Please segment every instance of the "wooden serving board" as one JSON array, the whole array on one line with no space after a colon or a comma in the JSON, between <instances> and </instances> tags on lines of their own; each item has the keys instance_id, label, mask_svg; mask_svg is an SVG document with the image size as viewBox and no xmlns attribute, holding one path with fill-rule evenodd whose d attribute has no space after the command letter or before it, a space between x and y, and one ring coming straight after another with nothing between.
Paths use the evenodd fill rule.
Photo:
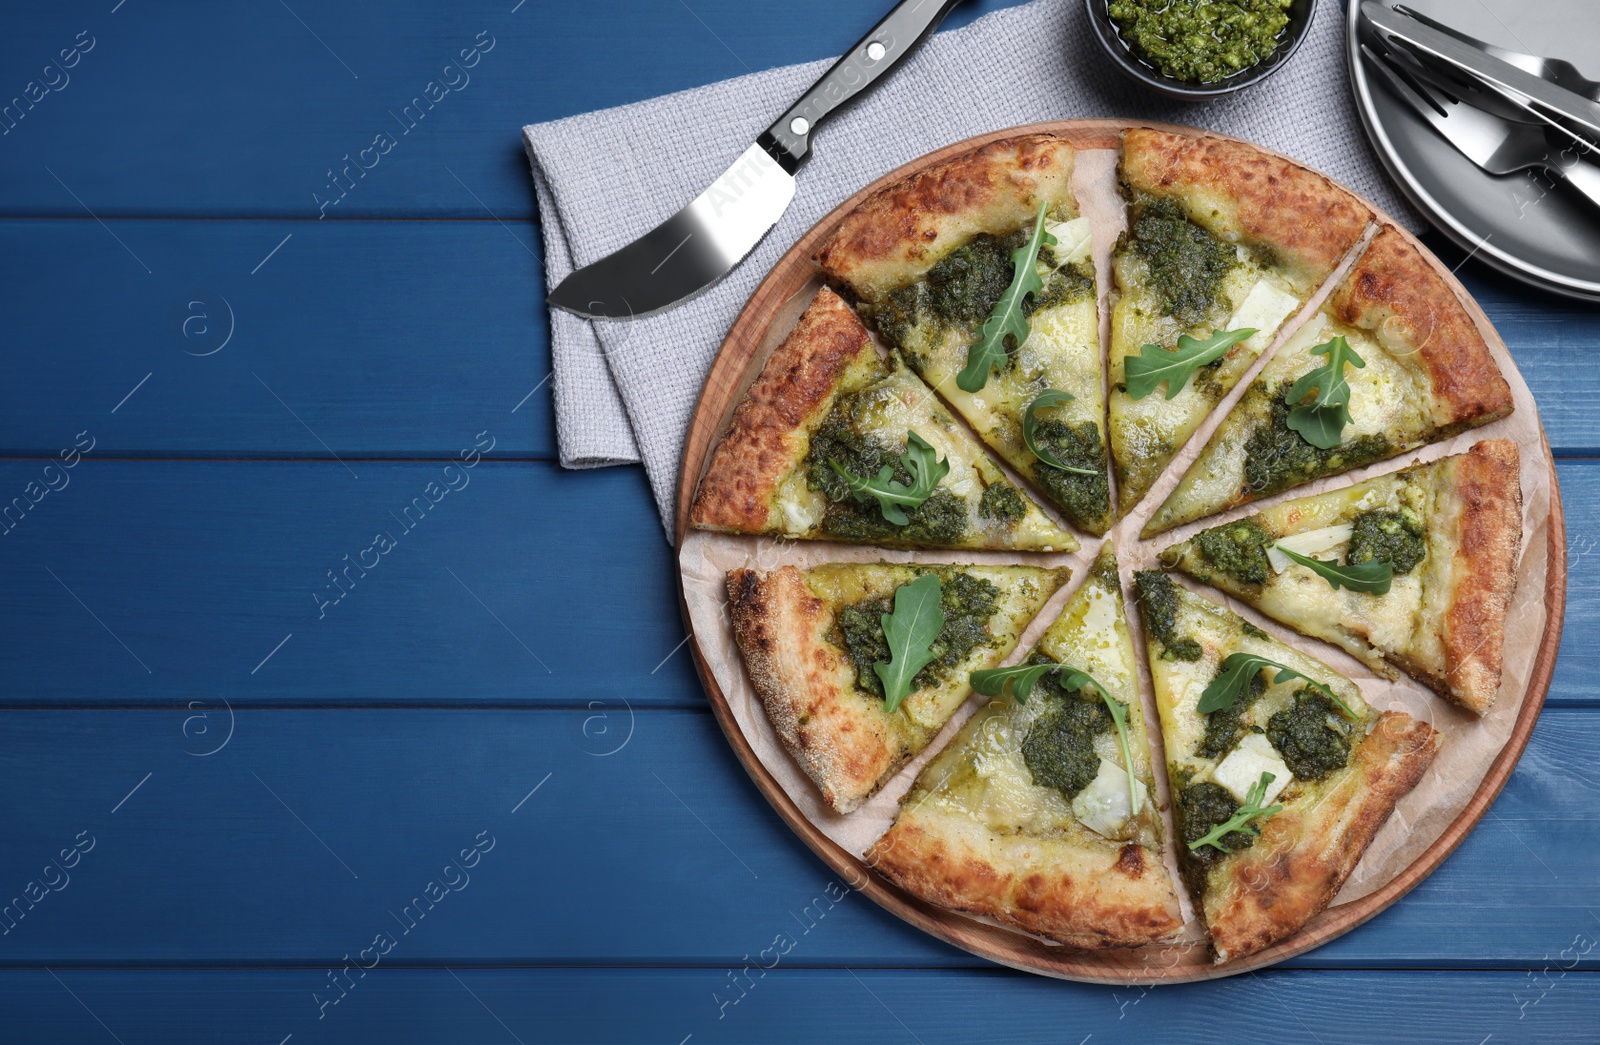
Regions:
<instances>
[{"instance_id":1,"label":"wooden serving board","mask_svg":"<svg viewBox=\"0 0 1600 1045\"><path fill-rule=\"evenodd\" d=\"M1351 901L1335 904L1294 935L1265 950L1221 966L1213 965L1203 939L1126 951L1078 951L920 901L877 875L858 855L837 842L801 807L815 804L779 779L762 757L717 677L742 670L724 635L696 633L682 557L692 497L718 437L773 346L789 330L819 283L811 256L844 216L870 194L904 177L995 140L1025 133L1052 133L1068 139L1078 150L1117 149L1123 129L1150 125L1179 134L1214 134L1176 126L1113 120L1077 120L1012 128L957 142L891 172L861 190L820 221L779 260L736 319L713 364L689 428L678 490L677 523L680 579L691 652L718 721L752 780L791 829L848 885L911 924L951 944L1004 965L1065 979L1116 984L1190 981L1245 973L1304 953L1369 920L1413 888L1453 851L1483 816L1508 779L1529 738L1548 690L1560 637L1566 590L1565 530L1553 459L1535 414L1519 441L1524 456L1535 456L1531 480L1549 482L1542 508L1527 523L1520 572L1542 579L1543 626L1533 636L1508 627L1508 641L1527 648L1529 663L1521 680L1506 682L1499 703L1517 708L1507 736L1457 813L1429 844L1387 880ZM1501 361L1523 411L1533 413L1532 400L1487 317L1446 268L1424 246L1407 235L1462 300ZM1203 428L1171 468L1180 471L1208 434ZM915 763L885 789L903 793L920 762ZM1331 660L1313 639L1294 641L1320 659ZM1374 466L1375 471L1395 470L1411 455ZM1472 728L1476 724L1458 716L1441 728ZM1523 467L1524 497L1530 496L1530 468ZM1160 498L1152 495L1140 509L1146 514ZM1009 561L1038 561L1023 552ZM1099 544L1092 538L1084 542L1089 553ZM948 731L934 741L934 748L948 740ZM1373 206L1379 221L1393 221ZM1125 566L1128 548L1119 543ZM1055 605L1040 616L1054 617ZM1069 589L1083 579L1076 573Z\"/></svg>"}]
</instances>

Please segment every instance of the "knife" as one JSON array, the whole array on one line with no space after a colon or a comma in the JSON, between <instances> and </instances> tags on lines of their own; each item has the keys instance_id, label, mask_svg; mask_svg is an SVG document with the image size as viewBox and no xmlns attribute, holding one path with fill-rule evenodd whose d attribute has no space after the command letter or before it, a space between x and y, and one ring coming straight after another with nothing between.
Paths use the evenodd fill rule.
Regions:
<instances>
[{"instance_id":1,"label":"knife","mask_svg":"<svg viewBox=\"0 0 1600 1045\"><path fill-rule=\"evenodd\" d=\"M654 229L611 254L568 275L548 296L550 305L590 318L637 318L667 309L709 288L736 266L778 221L795 195L795 174L811 155L811 138L820 122L870 89L903 62L961 0L904 0L837 62L696 199Z\"/></svg>"},{"instance_id":2,"label":"knife","mask_svg":"<svg viewBox=\"0 0 1600 1045\"><path fill-rule=\"evenodd\" d=\"M1412 52L1466 73L1511 100L1524 102L1534 115L1569 120L1588 135L1600 138L1600 105L1462 42L1376 0L1364 0L1360 8L1361 15L1386 44L1396 42Z\"/></svg>"}]
</instances>

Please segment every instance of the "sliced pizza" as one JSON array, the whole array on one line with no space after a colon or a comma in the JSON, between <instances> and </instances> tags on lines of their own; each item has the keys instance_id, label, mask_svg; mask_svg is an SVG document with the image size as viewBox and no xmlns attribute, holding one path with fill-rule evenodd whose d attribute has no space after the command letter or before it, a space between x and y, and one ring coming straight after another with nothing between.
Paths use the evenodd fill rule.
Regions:
<instances>
[{"instance_id":1,"label":"sliced pizza","mask_svg":"<svg viewBox=\"0 0 1600 1045\"><path fill-rule=\"evenodd\" d=\"M1171 788L1181 870L1211 935L1215 961L1220 963L1253 954L1296 932L1329 905L1398 801L1418 783L1436 753L1440 737L1432 727L1397 711L1379 712L1364 701L1357 686L1325 665L1272 638L1228 610L1181 587L1159 570L1136 575Z\"/></svg>"},{"instance_id":2,"label":"sliced pizza","mask_svg":"<svg viewBox=\"0 0 1600 1045\"><path fill-rule=\"evenodd\" d=\"M1387 676L1399 669L1479 715L1491 706L1500 684L1507 609L1513 589L1522 525L1518 449L1509 440L1487 440L1464 453L1315 496L1281 502L1257 514L1206 530L1162 553L1162 561L1235 596L1302 633L1333 643Z\"/></svg>"},{"instance_id":3,"label":"sliced pizza","mask_svg":"<svg viewBox=\"0 0 1600 1045\"><path fill-rule=\"evenodd\" d=\"M868 863L908 891L934 904L987 917L1080 948L1135 947L1172 937L1183 925L1179 905L1161 853L1162 822L1155 804L1151 760L1114 550L1107 543L1085 581L1022 664L974 678L981 691L995 696L921 772L891 829L867 853Z\"/></svg>"},{"instance_id":4,"label":"sliced pizza","mask_svg":"<svg viewBox=\"0 0 1600 1045\"><path fill-rule=\"evenodd\" d=\"M1071 186L1074 152L1070 142L1048 135L1029 135L995 142L916 174L875 194L854 210L820 249L816 257L826 277L855 300L872 327L1016 470L1079 527L1093 534L1104 534L1112 520L1103 425L1104 403L1097 301L1088 219L1080 216Z\"/></svg>"},{"instance_id":5,"label":"sliced pizza","mask_svg":"<svg viewBox=\"0 0 1600 1045\"><path fill-rule=\"evenodd\" d=\"M802 570L788 565L766 573L744 568L729 572L727 584L734 636L753 685L781 742L836 812L852 812L929 743L970 692L968 673L995 665L1013 649L1022 631L1071 571L1027 566L928 566L881 563L838 563Z\"/></svg>"},{"instance_id":6,"label":"sliced pizza","mask_svg":"<svg viewBox=\"0 0 1600 1045\"><path fill-rule=\"evenodd\" d=\"M1111 314L1109 426L1122 512L1136 505L1213 408L1359 241L1373 214L1360 200L1320 175L1242 142L1135 128L1124 133L1120 178L1128 203L1128 226L1113 255L1116 301Z\"/></svg>"},{"instance_id":7,"label":"sliced pizza","mask_svg":"<svg viewBox=\"0 0 1600 1045\"><path fill-rule=\"evenodd\" d=\"M1434 266L1395 227L1382 230L1318 312L1269 360L1144 530L1144 537L1330 475L1388 458L1507 415L1514 409L1510 391L1474 318Z\"/></svg>"},{"instance_id":8,"label":"sliced pizza","mask_svg":"<svg viewBox=\"0 0 1600 1045\"><path fill-rule=\"evenodd\" d=\"M690 517L694 526L720 531L866 543L898 547L936 547L1074 551L1078 542L1007 478L977 440L944 409L928 387L905 367L883 359L865 327L839 296L824 287L771 358L736 411L700 483Z\"/></svg>"}]
</instances>

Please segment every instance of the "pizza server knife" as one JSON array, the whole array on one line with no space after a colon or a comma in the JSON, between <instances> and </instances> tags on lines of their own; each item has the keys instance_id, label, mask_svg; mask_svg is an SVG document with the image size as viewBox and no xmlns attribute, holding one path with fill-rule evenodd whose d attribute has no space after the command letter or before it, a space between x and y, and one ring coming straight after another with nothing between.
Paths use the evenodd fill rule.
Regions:
<instances>
[{"instance_id":1,"label":"pizza server knife","mask_svg":"<svg viewBox=\"0 0 1600 1045\"><path fill-rule=\"evenodd\" d=\"M632 319L665 310L709 288L734 268L779 220L796 193L795 174L811 154L811 135L825 118L869 90L901 64L961 0L904 0L838 61L695 200L654 229L611 254L568 275L548 296L550 305L590 318Z\"/></svg>"}]
</instances>

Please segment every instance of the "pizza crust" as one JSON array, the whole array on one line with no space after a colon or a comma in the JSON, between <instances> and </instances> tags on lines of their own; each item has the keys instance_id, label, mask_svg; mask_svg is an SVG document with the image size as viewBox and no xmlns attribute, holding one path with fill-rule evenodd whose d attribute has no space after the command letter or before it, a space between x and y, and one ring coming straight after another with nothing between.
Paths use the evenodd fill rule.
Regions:
<instances>
[{"instance_id":1,"label":"pizza crust","mask_svg":"<svg viewBox=\"0 0 1600 1045\"><path fill-rule=\"evenodd\" d=\"M733 631L751 681L780 740L806 774L816 783L825 802L838 813L852 812L913 754L880 703L856 692L854 669L844 654L824 637L833 623L833 612L807 588L799 568L784 566L764 574L744 568L728 573L728 595Z\"/></svg>"},{"instance_id":2,"label":"pizza crust","mask_svg":"<svg viewBox=\"0 0 1600 1045\"><path fill-rule=\"evenodd\" d=\"M857 299L876 303L895 290L918 280L940 259L979 233L1009 233L1034 221L1040 198L1048 200L1050 209L1063 218L1077 215L1071 185L1074 151L1066 139L1040 134L1000 140L918 173L871 196L851 212L813 256L829 280L848 289Z\"/></svg>"},{"instance_id":3,"label":"pizza crust","mask_svg":"<svg viewBox=\"0 0 1600 1045\"><path fill-rule=\"evenodd\" d=\"M1435 439L1506 416L1514 409L1510 391L1483 337L1466 308L1432 264L1394 226L1385 226L1328 300L1327 310L1338 320L1370 333L1388 353L1425 378L1433 393L1428 413L1439 431L1431 436Z\"/></svg>"},{"instance_id":4,"label":"pizza crust","mask_svg":"<svg viewBox=\"0 0 1600 1045\"><path fill-rule=\"evenodd\" d=\"M1516 444L1508 440L1484 440L1450 462L1440 479L1441 488L1454 502L1448 546L1454 549L1450 586L1442 614L1428 616L1440 622L1444 675L1424 680L1443 696L1481 715L1495 700L1501 681L1507 611L1516 582L1516 566L1522 531L1519 453Z\"/></svg>"},{"instance_id":5,"label":"pizza crust","mask_svg":"<svg viewBox=\"0 0 1600 1045\"><path fill-rule=\"evenodd\" d=\"M761 533L768 530L772 504L785 477L807 453L811 432L826 416L839 392L847 386L863 385L884 372L878 353L865 327L838 295L823 287L788 336L773 353L752 388L736 410L729 428L716 448L698 489L690 518L692 526L727 532Z\"/></svg>"},{"instance_id":6,"label":"pizza crust","mask_svg":"<svg viewBox=\"0 0 1600 1045\"><path fill-rule=\"evenodd\" d=\"M1262 834L1252 846L1231 859L1221 873L1213 873L1202 905L1212 937L1215 962L1219 964L1257 952L1299 930L1331 902L1400 798L1416 786L1436 755L1441 736L1429 725L1392 711L1383 713L1351 757L1354 771L1346 774L1308 810L1288 810L1260 821Z\"/></svg>"},{"instance_id":7,"label":"pizza crust","mask_svg":"<svg viewBox=\"0 0 1600 1045\"><path fill-rule=\"evenodd\" d=\"M1266 248L1303 294L1328 277L1359 240L1374 213L1356 197L1323 176L1245 143L1207 136L1198 137L1139 127L1124 132L1122 173L1127 186L1152 195L1179 199L1194 221L1228 242Z\"/></svg>"},{"instance_id":8,"label":"pizza crust","mask_svg":"<svg viewBox=\"0 0 1600 1045\"><path fill-rule=\"evenodd\" d=\"M1175 894L1160 857L1134 842L1104 844L1093 848L1060 840L994 834L972 817L921 801L914 793L892 828L867 851L866 863L913 895L939 906L986 916L1008 925L1082 949L1127 948L1168 940L1182 929L1182 919Z\"/></svg>"}]
</instances>

